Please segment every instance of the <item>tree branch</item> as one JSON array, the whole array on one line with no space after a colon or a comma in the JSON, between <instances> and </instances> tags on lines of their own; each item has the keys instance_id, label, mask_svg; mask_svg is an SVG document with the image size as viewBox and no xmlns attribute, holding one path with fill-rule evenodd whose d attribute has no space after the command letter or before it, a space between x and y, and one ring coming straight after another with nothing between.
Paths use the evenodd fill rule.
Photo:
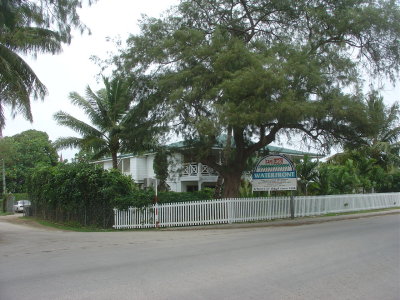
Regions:
<instances>
[{"instance_id":1,"label":"tree branch","mask_svg":"<svg viewBox=\"0 0 400 300\"><path fill-rule=\"evenodd\" d=\"M260 127L260 138L258 142L253 144L244 150L244 157L248 157L255 152L261 149L274 141L278 132L282 127L279 123L277 123L273 125L268 134L266 136L266 129L264 126Z\"/></svg>"}]
</instances>

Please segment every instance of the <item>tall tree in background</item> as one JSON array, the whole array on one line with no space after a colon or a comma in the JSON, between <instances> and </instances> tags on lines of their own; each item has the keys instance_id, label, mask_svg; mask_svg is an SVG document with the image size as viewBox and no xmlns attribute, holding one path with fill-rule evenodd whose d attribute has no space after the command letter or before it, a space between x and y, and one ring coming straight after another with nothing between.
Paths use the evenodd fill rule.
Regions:
<instances>
[{"instance_id":1,"label":"tall tree in background","mask_svg":"<svg viewBox=\"0 0 400 300\"><path fill-rule=\"evenodd\" d=\"M365 136L369 126L364 97L360 92L362 70L377 76L385 75L394 80L400 65L400 9L397 1L345 0L334 1L230 0L184 0L162 19L146 18L141 21L141 34L129 38L127 50L119 57L118 64L123 72L141 72L152 75L164 102L174 114L175 118L171 124L176 132L184 137L199 161L212 167L224 178L224 197L237 197L241 176L247 161L254 153L282 136L302 136L304 141L316 142L322 148L352 140L359 141ZM212 149L218 143L225 149L217 157ZM227 135L224 142L217 138L222 135Z\"/></svg>"},{"instance_id":2,"label":"tall tree in background","mask_svg":"<svg viewBox=\"0 0 400 300\"><path fill-rule=\"evenodd\" d=\"M33 118L31 113L30 100L31 95L34 99L43 99L47 92L46 87L20 55L30 54L34 56L40 53L50 53L55 54L60 52L64 43L70 44L72 35L71 30L76 27L82 32L88 29L80 21L77 10L84 3L90 4L96 0L39 0L35 1L21 0L0 0L0 11L0 138L5 124L4 106L10 106L14 115L20 113L28 120L32 122Z\"/></svg>"},{"instance_id":3,"label":"tall tree in background","mask_svg":"<svg viewBox=\"0 0 400 300\"><path fill-rule=\"evenodd\" d=\"M83 137L71 137L59 138L55 143L57 148L77 147L86 151L94 154L92 159L100 158L106 155L111 155L114 169L118 167L117 155L122 152L131 151L136 152L151 148L156 138L155 131L160 128L156 126L156 119L153 118L148 106L148 101L142 101L142 90L136 85L132 81L116 77L112 79L103 78L104 88L95 93L87 86L85 98L75 92L71 93L70 98L73 104L79 107L83 110L90 120L91 124L87 123L76 118L65 112L59 111L54 116L55 120L61 125L66 126L78 133Z\"/></svg>"},{"instance_id":4,"label":"tall tree in background","mask_svg":"<svg viewBox=\"0 0 400 300\"><path fill-rule=\"evenodd\" d=\"M400 111L398 101L389 107L386 107L381 96L375 92L373 92L368 95L367 104L367 114L370 125L371 123L370 129L360 146L361 146L360 151L364 152L365 155L375 160L377 164L387 170L393 167L400 167Z\"/></svg>"},{"instance_id":5,"label":"tall tree in background","mask_svg":"<svg viewBox=\"0 0 400 300\"><path fill-rule=\"evenodd\" d=\"M169 171L168 169L169 165L168 158L168 152L167 150L163 148L159 148L155 155L153 163L153 168L156 175L156 179L158 180L158 190L161 191L167 191L169 190L169 186L166 182L168 178Z\"/></svg>"},{"instance_id":6,"label":"tall tree in background","mask_svg":"<svg viewBox=\"0 0 400 300\"><path fill-rule=\"evenodd\" d=\"M34 130L28 130L13 136L0 139L0 160L4 159L6 172L7 190L11 192L26 192L26 183L31 171L38 166L53 166L57 164L58 158L56 151L48 137L47 133Z\"/></svg>"},{"instance_id":7,"label":"tall tree in background","mask_svg":"<svg viewBox=\"0 0 400 300\"><path fill-rule=\"evenodd\" d=\"M399 103L397 102L390 106L385 106L383 99L377 91L373 91L367 95L365 114L368 120L369 125L363 137L357 140L349 141L345 144L345 151L336 155L336 160L343 164L348 158L358 162L362 157L374 160L374 165L378 165L387 171L400 167L400 114Z\"/></svg>"}]
</instances>

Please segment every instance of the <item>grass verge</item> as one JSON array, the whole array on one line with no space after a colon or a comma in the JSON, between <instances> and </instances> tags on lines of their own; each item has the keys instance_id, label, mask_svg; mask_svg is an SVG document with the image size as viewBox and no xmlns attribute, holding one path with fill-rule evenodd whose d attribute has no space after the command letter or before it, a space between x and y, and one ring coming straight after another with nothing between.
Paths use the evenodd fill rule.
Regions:
<instances>
[{"instance_id":1,"label":"grass verge","mask_svg":"<svg viewBox=\"0 0 400 300\"><path fill-rule=\"evenodd\" d=\"M14 213L0 211L0 216L12 215Z\"/></svg>"},{"instance_id":2,"label":"grass verge","mask_svg":"<svg viewBox=\"0 0 400 300\"><path fill-rule=\"evenodd\" d=\"M338 216L343 215L349 215L365 213L382 212L382 211L397 210L395 209L399 210L400 208L400 207L394 207L390 208L380 209L367 210L353 211L338 213L330 213L323 215L320 216L323 217Z\"/></svg>"},{"instance_id":3,"label":"grass verge","mask_svg":"<svg viewBox=\"0 0 400 300\"><path fill-rule=\"evenodd\" d=\"M25 220L27 220L35 222L43 226L54 228L67 231L86 232L110 232L115 230L113 229L104 229L92 226L84 226L74 223L68 223L64 224L52 222L51 221L43 220L31 217L21 217Z\"/></svg>"},{"instance_id":4,"label":"grass verge","mask_svg":"<svg viewBox=\"0 0 400 300\"><path fill-rule=\"evenodd\" d=\"M58 223L50 221L40 219L32 217L23 216L21 219L28 222L29 223L35 223L43 226L57 229L66 231L85 232L105 232L128 231L152 231L161 229L159 228L149 228L137 229L139 228L131 229L112 229L114 228L105 229L92 226L83 226L79 224L74 223L66 224Z\"/></svg>"}]
</instances>

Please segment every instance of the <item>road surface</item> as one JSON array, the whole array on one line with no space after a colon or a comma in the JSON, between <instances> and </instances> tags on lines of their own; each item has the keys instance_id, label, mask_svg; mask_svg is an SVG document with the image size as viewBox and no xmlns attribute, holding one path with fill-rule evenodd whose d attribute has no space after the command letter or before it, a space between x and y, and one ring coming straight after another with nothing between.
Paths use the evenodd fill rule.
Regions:
<instances>
[{"instance_id":1,"label":"road surface","mask_svg":"<svg viewBox=\"0 0 400 300\"><path fill-rule=\"evenodd\" d=\"M231 299L400 299L400 214L390 215L299 226L231 229L221 230L163 231L139 231L83 233L39 229L0 221L0 300L36 299Z\"/></svg>"}]
</instances>

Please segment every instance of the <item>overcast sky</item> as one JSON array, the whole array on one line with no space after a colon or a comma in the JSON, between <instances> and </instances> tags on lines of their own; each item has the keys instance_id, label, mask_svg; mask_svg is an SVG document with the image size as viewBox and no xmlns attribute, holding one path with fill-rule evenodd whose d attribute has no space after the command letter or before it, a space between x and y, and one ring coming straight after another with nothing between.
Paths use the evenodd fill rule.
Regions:
<instances>
[{"instance_id":1,"label":"overcast sky","mask_svg":"<svg viewBox=\"0 0 400 300\"><path fill-rule=\"evenodd\" d=\"M61 109L81 119L85 119L84 114L77 108L71 105L68 99L69 92L75 91L83 95L87 84L96 90L101 86L96 83L96 75L99 71L98 67L89 60L90 56L95 55L106 59L107 53L118 51L112 43L107 42L107 37L114 37L119 36L124 41L130 33L138 33L138 21L143 13L156 17L172 5L178 4L179 0L146 0L142 1L134 0L100 0L90 8L83 8L80 12L81 20L93 31L91 36L76 33L70 46L64 46L64 51L58 55L39 54L36 60L28 57L27 61L48 89L49 94L44 101L31 101L34 120L32 124L18 116L13 120L6 107L6 126L3 132L3 136L11 136L29 129L34 129L47 132L52 142L59 137L76 136L76 133L66 127L58 126L53 119L53 114ZM387 104L391 104L400 99L400 90L399 83L395 88L387 84L383 93ZM76 151L70 150L58 151L66 158L72 158Z\"/></svg>"},{"instance_id":2,"label":"overcast sky","mask_svg":"<svg viewBox=\"0 0 400 300\"><path fill-rule=\"evenodd\" d=\"M57 125L53 118L54 113L60 110L67 112L81 119L85 119L84 114L76 107L70 104L68 97L70 92L75 91L83 95L88 84L95 90L102 87L96 83L96 76L99 72L99 68L89 59L93 54L103 59L108 57L106 53L118 51L112 43L107 41L108 36L112 38L119 36L124 42L130 33L139 33L138 22L142 14L157 17L172 5L178 4L179 0L99 0L96 4L80 10L81 21L91 29L92 35L80 35L77 31L70 45L64 47L63 53L57 55L39 54L36 59L27 56L26 60L47 88L49 93L44 101L31 101L34 122L30 123L18 115L14 120L11 116L10 111L6 106L6 126L3 132L3 136L11 136L26 130L33 129L47 132L52 142L59 137L72 136L78 136L75 132L65 127ZM62 153L64 158L72 158L76 151L63 150L58 153Z\"/></svg>"}]
</instances>

